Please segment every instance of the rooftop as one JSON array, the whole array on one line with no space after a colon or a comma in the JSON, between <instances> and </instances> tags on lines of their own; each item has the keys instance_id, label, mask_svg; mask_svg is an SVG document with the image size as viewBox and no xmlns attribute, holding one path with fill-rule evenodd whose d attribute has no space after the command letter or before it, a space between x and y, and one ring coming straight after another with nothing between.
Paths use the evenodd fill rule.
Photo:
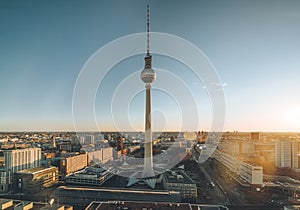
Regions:
<instances>
[{"instance_id":1,"label":"rooftop","mask_svg":"<svg viewBox=\"0 0 300 210\"><path fill-rule=\"evenodd\" d=\"M178 203L156 202L140 202L120 201L116 201L100 202L92 201L94 202L90 203L86 210L105 210L122 209L132 209L141 210L145 209L160 210L220 210L218 209L228 210L228 208L224 206L212 205L201 205L185 203Z\"/></svg>"},{"instance_id":2,"label":"rooftop","mask_svg":"<svg viewBox=\"0 0 300 210\"><path fill-rule=\"evenodd\" d=\"M37 168L33 168L22 170L15 173L19 173L28 174L34 173L32 174L48 170L55 168L57 167L35 167Z\"/></svg>"},{"instance_id":3,"label":"rooftop","mask_svg":"<svg viewBox=\"0 0 300 210\"><path fill-rule=\"evenodd\" d=\"M195 183L184 171L180 170L170 170L172 171L168 171L164 173L165 179L166 177L167 182L172 183L176 183L191 184L195 184Z\"/></svg>"}]
</instances>

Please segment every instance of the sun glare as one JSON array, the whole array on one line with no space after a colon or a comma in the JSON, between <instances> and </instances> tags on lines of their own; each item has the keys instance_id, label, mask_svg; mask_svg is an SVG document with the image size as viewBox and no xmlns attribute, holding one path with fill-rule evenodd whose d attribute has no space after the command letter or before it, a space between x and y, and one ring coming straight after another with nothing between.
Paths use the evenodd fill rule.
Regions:
<instances>
[{"instance_id":1,"label":"sun glare","mask_svg":"<svg viewBox=\"0 0 300 210\"><path fill-rule=\"evenodd\" d=\"M293 126L297 126L300 127L300 107L298 108L292 108L287 110L287 116L286 114L287 119L286 117L288 123Z\"/></svg>"}]
</instances>

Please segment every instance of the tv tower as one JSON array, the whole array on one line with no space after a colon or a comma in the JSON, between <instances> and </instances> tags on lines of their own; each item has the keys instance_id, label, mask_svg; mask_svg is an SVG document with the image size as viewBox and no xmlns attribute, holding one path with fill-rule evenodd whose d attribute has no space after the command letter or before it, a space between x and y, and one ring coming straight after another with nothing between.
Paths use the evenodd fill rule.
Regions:
<instances>
[{"instance_id":1,"label":"tv tower","mask_svg":"<svg viewBox=\"0 0 300 210\"><path fill-rule=\"evenodd\" d=\"M144 167L142 175L144 177L152 177L154 176L153 163L152 142L152 133L151 106L151 83L153 83L156 78L156 74L154 70L152 68L152 57L150 54L150 9L148 4L147 6L147 53L145 58L145 66L141 73L140 79L141 78L146 84L145 89L146 87L146 102L145 123L145 133L144 154Z\"/></svg>"}]
</instances>

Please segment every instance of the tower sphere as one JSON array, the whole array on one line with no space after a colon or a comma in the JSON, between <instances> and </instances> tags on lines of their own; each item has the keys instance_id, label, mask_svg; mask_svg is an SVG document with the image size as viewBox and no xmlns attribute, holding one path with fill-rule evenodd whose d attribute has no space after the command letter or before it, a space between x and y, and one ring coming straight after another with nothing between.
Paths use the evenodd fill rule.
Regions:
<instances>
[{"instance_id":1,"label":"tower sphere","mask_svg":"<svg viewBox=\"0 0 300 210\"><path fill-rule=\"evenodd\" d=\"M141 73L141 76L140 76L144 83L145 81L146 85L148 83L153 83L156 78L156 74L154 70L151 68L144 68Z\"/></svg>"}]
</instances>

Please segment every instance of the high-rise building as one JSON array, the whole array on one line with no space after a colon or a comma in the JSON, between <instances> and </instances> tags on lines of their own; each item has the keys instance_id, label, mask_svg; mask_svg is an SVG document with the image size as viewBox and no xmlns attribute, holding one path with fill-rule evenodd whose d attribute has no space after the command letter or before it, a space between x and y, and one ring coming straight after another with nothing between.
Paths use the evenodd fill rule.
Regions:
<instances>
[{"instance_id":1,"label":"high-rise building","mask_svg":"<svg viewBox=\"0 0 300 210\"><path fill-rule=\"evenodd\" d=\"M299 156L300 142L298 141L292 141L292 167L295 168L299 168Z\"/></svg>"},{"instance_id":2,"label":"high-rise building","mask_svg":"<svg viewBox=\"0 0 300 210\"><path fill-rule=\"evenodd\" d=\"M11 189L12 189L12 185L13 177L14 173L21 170L35 168L35 167L39 167L41 164L41 149L39 148L27 148L25 149L6 150L2 152L2 153L4 160L3 159L3 164L0 169L0 192L5 192Z\"/></svg>"},{"instance_id":3,"label":"high-rise building","mask_svg":"<svg viewBox=\"0 0 300 210\"><path fill-rule=\"evenodd\" d=\"M278 167L291 167L291 142L286 140L287 141L277 141L275 144L275 154L276 158L275 161L275 166Z\"/></svg>"},{"instance_id":4,"label":"high-rise building","mask_svg":"<svg viewBox=\"0 0 300 210\"><path fill-rule=\"evenodd\" d=\"M299 160L298 162L299 156L298 157L299 151L299 141L281 140L275 142L275 166L281 168L286 167L299 168Z\"/></svg>"},{"instance_id":5,"label":"high-rise building","mask_svg":"<svg viewBox=\"0 0 300 210\"><path fill-rule=\"evenodd\" d=\"M28 148L24 149L20 149L10 150L3 151L4 155L4 160L5 168L10 169L14 174L14 172L22 170L36 167L40 166L41 160L41 149L39 148Z\"/></svg>"}]
</instances>

